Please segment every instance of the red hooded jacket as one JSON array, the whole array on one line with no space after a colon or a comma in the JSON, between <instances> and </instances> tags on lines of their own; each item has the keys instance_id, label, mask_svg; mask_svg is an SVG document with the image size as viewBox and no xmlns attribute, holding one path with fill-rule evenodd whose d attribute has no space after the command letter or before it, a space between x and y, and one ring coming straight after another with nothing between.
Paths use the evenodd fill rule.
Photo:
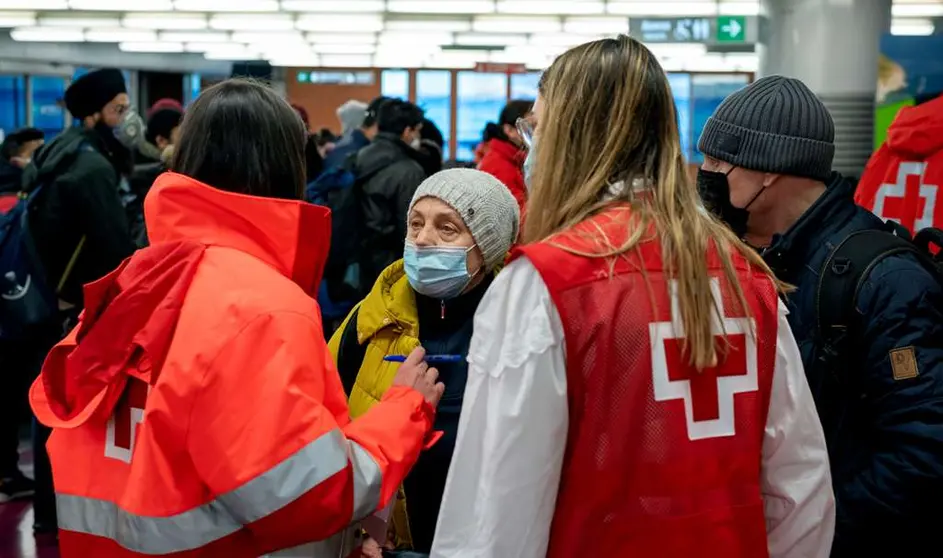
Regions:
<instances>
[{"instance_id":1,"label":"red hooded jacket","mask_svg":"<svg viewBox=\"0 0 943 558\"><path fill-rule=\"evenodd\" d=\"M506 185L518 203L521 217L523 218L527 199L527 194L522 167L527 152L510 142L492 138L487 144L488 148L477 169L492 175Z\"/></svg>"},{"instance_id":2,"label":"red hooded jacket","mask_svg":"<svg viewBox=\"0 0 943 558\"><path fill-rule=\"evenodd\" d=\"M150 248L139 251L114 272L85 289L86 310L77 328L51 352L29 395L37 419L54 429L48 447L55 480L62 558L205 557L249 558L304 545L295 555L336 558L350 543L341 534L347 525L386 505L419 455L434 414L416 390L395 386L367 414L351 422L342 384L324 340L314 293L329 246L330 222L328 210L300 202L252 197L217 190L182 175L166 173L157 180L145 203Z\"/></svg>"},{"instance_id":3,"label":"red hooded jacket","mask_svg":"<svg viewBox=\"0 0 943 558\"><path fill-rule=\"evenodd\" d=\"M873 154L859 183L855 198L857 203L870 210L883 219L896 221L914 233L926 227L943 227L943 201L941 197L940 188L943 183L943 98L938 98L914 107L903 108L890 128L886 142Z\"/></svg>"}]
</instances>

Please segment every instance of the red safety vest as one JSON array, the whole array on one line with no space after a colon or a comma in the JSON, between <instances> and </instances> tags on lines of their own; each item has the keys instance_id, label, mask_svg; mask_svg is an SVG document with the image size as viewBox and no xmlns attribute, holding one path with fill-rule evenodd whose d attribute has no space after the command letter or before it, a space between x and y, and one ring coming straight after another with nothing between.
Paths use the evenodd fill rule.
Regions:
<instances>
[{"instance_id":1,"label":"red safety vest","mask_svg":"<svg viewBox=\"0 0 943 558\"><path fill-rule=\"evenodd\" d=\"M733 259L749 307L749 317L739 309L714 250L707 254L714 295L722 318L717 320L718 344L724 343L723 330L730 350L717 367L697 373L682 356L683 334L674 283L664 271L660 246L654 234L619 259L583 257L572 252L592 253L610 249L597 243L600 229L606 232L612 246L619 246L628 231L628 207L611 209L546 242L522 247L515 254L528 257L545 281L562 321L566 342L569 414L568 440L548 553L551 558L612 556L673 558L761 558L768 555L763 504L760 490L762 445L776 352L777 326L777 293L769 276L750 270L739 254Z\"/></svg>"}]
</instances>

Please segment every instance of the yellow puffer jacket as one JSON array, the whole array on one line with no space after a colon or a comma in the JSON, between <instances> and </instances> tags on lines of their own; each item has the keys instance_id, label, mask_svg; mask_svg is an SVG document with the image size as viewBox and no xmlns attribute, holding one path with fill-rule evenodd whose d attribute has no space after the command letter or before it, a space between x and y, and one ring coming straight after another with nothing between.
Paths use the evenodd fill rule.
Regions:
<instances>
[{"instance_id":1,"label":"yellow puffer jacket","mask_svg":"<svg viewBox=\"0 0 943 558\"><path fill-rule=\"evenodd\" d=\"M366 412L374 403L378 402L384 393L391 385L399 364L386 362L382 359L388 355L407 355L419 346L418 317L414 292L408 282L402 261L398 261L384 271L371 291L359 305L356 328L359 344L367 343L364 358L350 396L349 403L351 418L355 419ZM390 525L390 540L400 549L412 549L412 541L409 529L405 498L401 490L395 506ZM329 342L329 349L336 362L343 333L350 319L349 315Z\"/></svg>"}]
</instances>

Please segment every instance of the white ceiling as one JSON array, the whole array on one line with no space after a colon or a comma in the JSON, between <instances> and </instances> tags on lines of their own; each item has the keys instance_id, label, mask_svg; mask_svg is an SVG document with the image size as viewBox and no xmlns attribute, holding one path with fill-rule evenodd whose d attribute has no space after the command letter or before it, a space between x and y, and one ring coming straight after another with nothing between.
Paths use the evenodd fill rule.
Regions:
<instances>
[{"instance_id":1,"label":"white ceiling","mask_svg":"<svg viewBox=\"0 0 943 558\"><path fill-rule=\"evenodd\" d=\"M759 0L221 0L0 0L0 28L10 28L13 40L64 43L114 43L126 52L201 53L209 60L239 60L264 59L282 66L391 67L469 67L480 61L522 63L534 68L544 68L556 54L575 44L601 36L627 32L631 16L685 16L758 15ZM653 45L668 70L754 70L756 55L707 53L704 45ZM934 29L930 17L943 16L943 3L936 0L897 0L894 5L895 31L901 34L928 34Z\"/></svg>"}]
</instances>

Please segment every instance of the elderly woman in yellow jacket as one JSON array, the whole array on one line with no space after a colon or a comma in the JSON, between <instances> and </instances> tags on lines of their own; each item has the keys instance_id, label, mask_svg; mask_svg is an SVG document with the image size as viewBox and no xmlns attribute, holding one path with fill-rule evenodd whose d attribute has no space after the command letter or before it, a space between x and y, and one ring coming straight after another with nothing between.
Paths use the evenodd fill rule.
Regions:
<instances>
[{"instance_id":1,"label":"elderly woman in yellow jacket","mask_svg":"<svg viewBox=\"0 0 943 558\"><path fill-rule=\"evenodd\" d=\"M381 275L370 293L352 312L332 338L329 346L350 397L350 408L353 419L367 411L390 386L399 364L394 361L422 345L429 361L435 365L447 389L439 405L434 429L444 432L442 439L422 455L406 480L390 524L390 546L429 554L455 440L467 376L467 357L476 309L519 232L519 210L514 198L500 181L485 173L468 169L451 169L433 175L419 186L410 204L403 260L390 265Z\"/></svg>"}]
</instances>

